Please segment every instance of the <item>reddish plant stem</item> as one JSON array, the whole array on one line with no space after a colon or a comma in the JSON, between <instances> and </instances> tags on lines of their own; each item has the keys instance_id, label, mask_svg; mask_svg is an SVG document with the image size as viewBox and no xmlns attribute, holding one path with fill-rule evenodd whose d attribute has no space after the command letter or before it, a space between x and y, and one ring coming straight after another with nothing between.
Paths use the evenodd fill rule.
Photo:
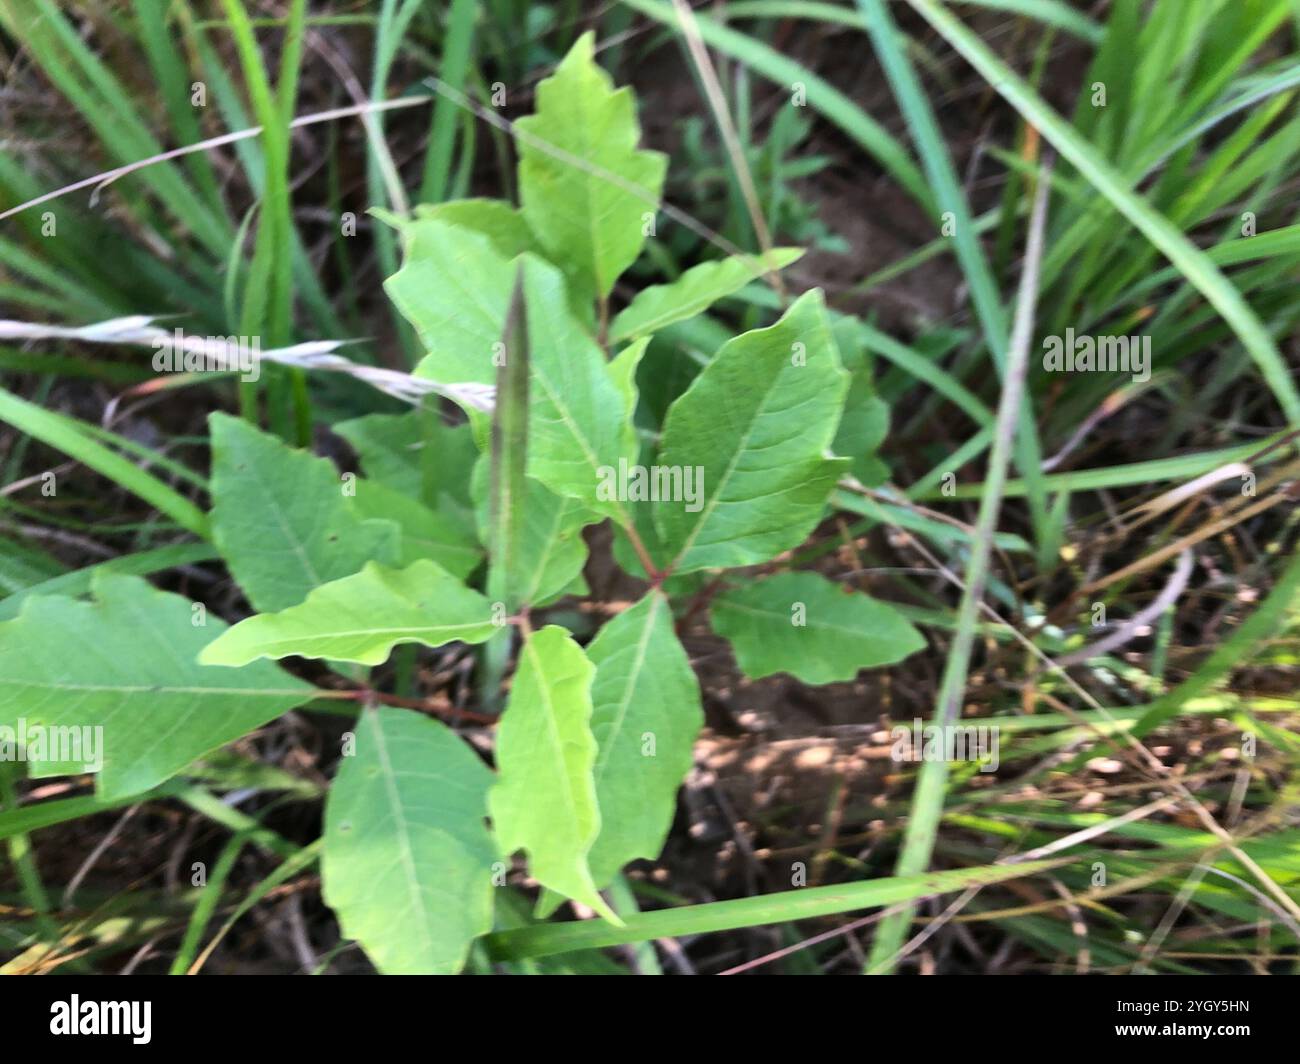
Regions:
<instances>
[{"instance_id":1,"label":"reddish plant stem","mask_svg":"<svg viewBox=\"0 0 1300 1064\"><path fill-rule=\"evenodd\" d=\"M317 696L330 699L355 701L364 704L375 703L426 712L442 717L461 720L473 723L489 725L497 722L497 717L479 713L469 710L446 706L429 699L411 699L376 691L369 688L330 691L321 689Z\"/></svg>"},{"instance_id":2,"label":"reddish plant stem","mask_svg":"<svg viewBox=\"0 0 1300 1064\"><path fill-rule=\"evenodd\" d=\"M677 635L681 636L695 617L706 607L721 588L724 582L724 575L719 575L697 593L683 616L676 622L675 629Z\"/></svg>"},{"instance_id":3,"label":"reddish plant stem","mask_svg":"<svg viewBox=\"0 0 1300 1064\"><path fill-rule=\"evenodd\" d=\"M644 543L630 518L626 524L622 526L653 588L658 589L669 574L668 570L660 571L654 563Z\"/></svg>"}]
</instances>

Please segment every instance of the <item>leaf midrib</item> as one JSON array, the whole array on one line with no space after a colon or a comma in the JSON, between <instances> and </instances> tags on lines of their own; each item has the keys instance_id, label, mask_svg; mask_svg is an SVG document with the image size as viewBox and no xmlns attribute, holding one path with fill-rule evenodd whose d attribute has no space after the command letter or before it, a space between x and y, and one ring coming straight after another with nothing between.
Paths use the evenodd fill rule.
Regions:
<instances>
[{"instance_id":1,"label":"leaf midrib","mask_svg":"<svg viewBox=\"0 0 1300 1064\"><path fill-rule=\"evenodd\" d=\"M716 604L715 609L728 610L766 618L773 618L783 621L787 619L787 615L784 611L776 610L770 610L737 604L733 601L722 599ZM840 633L857 637L868 638L876 637L877 633L873 633L863 629L848 628L823 622L811 621L802 627L811 630L821 630Z\"/></svg>"},{"instance_id":2,"label":"leaf midrib","mask_svg":"<svg viewBox=\"0 0 1300 1064\"><path fill-rule=\"evenodd\" d=\"M651 606L648 612L644 628L638 641L633 666L628 670L627 679L610 734L610 742L601 745L598 758L593 770L593 781L598 791L610 755L613 749L614 739L620 733L630 705L636 682L644 665L650 639L660 606L663 600L660 596L654 595L651 600Z\"/></svg>"},{"instance_id":3,"label":"leaf midrib","mask_svg":"<svg viewBox=\"0 0 1300 1064\"><path fill-rule=\"evenodd\" d=\"M407 881L408 892L412 902L411 907L417 913L424 944L423 955L432 956L435 952L433 935L429 923L429 916L422 903L424 899L414 861L405 811L396 788L396 779L387 747L387 742L377 717L373 712L367 711L368 722L376 743L377 757L381 761L385 788L394 821L400 834L401 845L399 851Z\"/></svg>"},{"instance_id":4,"label":"leaf midrib","mask_svg":"<svg viewBox=\"0 0 1300 1064\"><path fill-rule=\"evenodd\" d=\"M539 681L538 686L539 697L544 711L547 729L555 753L556 763L559 767L562 786L561 791L575 830L575 836L579 835L580 820L576 804L576 795L573 789L573 779L564 754L564 745L560 736L554 710L554 704L551 694L552 686L547 680L547 675L540 655L530 640L525 650L533 657L535 671Z\"/></svg>"},{"instance_id":5,"label":"leaf midrib","mask_svg":"<svg viewBox=\"0 0 1300 1064\"><path fill-rule=\"evenodd\" d=\"M464 631L486 626L494 626L491 620L438 625L427 624L423 625L364 629L336 630L320 632L305 636L287 636L282 638L257 641L253 645L262 649L294 645L317 639L322 640L362 637L381 637L391 635L406 635L420 633L438 633Z\"/></svg>"},{"instance_id":6,"label":"leaf midrib","mask_svg":"<svg viewBox=\"0 0 1300 1064\"><path fill-rule=\"evenodd\" d=\"M754 406L751 418L718 484L717 490L713 493L679 552L667 566L668 570L676 569L688 553L720 501L723 492L747 448L762 413L766 409L767 400L776 391L776 383L783 374L784 366L782 371L772 378L767 389L759 396L759 402Z\"/></svg>"},{"instance_id":7,"label":"leaf midrib","mask_svg":"<svg viewBox=\"0 0 1300 1064\"><path fill-rule=\"evenodd\" d=\"M126 686L95 684L76 684L27 680L0 679L0 686L28 689L95 692L170 694L224 695L241 696L273 697L296 696L311 690L310 686L278 689L243 688L239 687L203 687L152 685Z\"/></svg>"}]
</instances>

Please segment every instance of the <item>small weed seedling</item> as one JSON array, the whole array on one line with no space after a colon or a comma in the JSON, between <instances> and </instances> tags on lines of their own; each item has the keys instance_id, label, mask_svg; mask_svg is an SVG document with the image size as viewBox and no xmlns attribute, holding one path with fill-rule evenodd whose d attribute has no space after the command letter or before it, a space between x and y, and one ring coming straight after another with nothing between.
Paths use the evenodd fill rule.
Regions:
<instances>
[{"instance_id":1,"label":"small weed seedling","mask_svg":"<svg viewBox=\"0 0 1300 1064\"><path fill-rule=\"evenodd\" d=\"M381 972L458 972L476 939L494 930L512 857L523 851L544 915L569 898L616 926L621 922L602 894L629 861L659 856L702 721L700 687L676 629L707 617L751 679L785 671L813 685L852 679L862 668L895 663L924 643L900 611L787 561L827 515L831 494L846 476L869 477L885 420L850 318L831 318L817 290L793 300L773 325L730 338L667 403L661 425L638 408L639 383L655 377L656 337L799 257L792 248L698 263L670 284L643 289L611 315L614 286L638 257L655 223L667 158L640 148L634 100L595 64L588 34L537 89L537 113L518 122L520 208L483 198L448 202L384 219L400 231L405 259L385 287L426 351L414 376L496 395L451 426L430 409L364 416L336 426L361 458L360 478L235 416L212 415L211 513L195 528L209 536L256 613L232 627L132 574L98 571L88 598L33 596L0 643L9 708L35 727L103 726L98 797L115 804L164 786L215 750L298 705L340 695L340 676L312 685L275 663L290 656L318 659L352 684L403 645L478 644L483 713L499 711L491 770L478 751L438 719L367 695L327 798L321 859L325 899ZM585 527L612 522L615 560L646 587L584 643L544 615L559 598L584 595ZM35 758L34 775L83 769ZM495 705L512 659L508 697Z\"/></svg>"}]
</instances>

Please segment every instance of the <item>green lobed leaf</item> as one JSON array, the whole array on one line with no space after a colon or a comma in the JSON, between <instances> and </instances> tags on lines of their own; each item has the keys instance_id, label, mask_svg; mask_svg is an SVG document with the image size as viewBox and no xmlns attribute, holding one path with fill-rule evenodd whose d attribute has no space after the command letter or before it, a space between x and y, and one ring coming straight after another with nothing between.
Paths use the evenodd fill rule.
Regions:
<instances>
[{"instance_id":1,"label":"green lobed leaf","mask_svg":"<svg viewBox=\"0 0 1300 1064\"><path fill-rule=\"evenodd\" d=\"M365 520L343 492L343 479L330 461L291 447L241 420L218 412L210 416L213 457L211 525L214 542L251 603L260 611L280 610L302 601L312 589L356 572L368 561L396 562L400 548L400 529L391 521Z\"/></svg>"},{"instance_id":2,"label":"green lobed leaf","mask_svg":"<svg viewBox=\"0 0 1300 1064\"><path fill-rule=\"evenodd\" d=\"M365 518L390 521L398 525L401 531L400 546L396 561L399 566L406 566L423 559L432 560L458 578L466 578L483 560L483 552L472 530L457 511L451 515L433 510L401 492L363 478L356 481L355 510Z\"/></svg>"},{"instance_id":3,"label":"green lobed leaf","mask_svg":"<svg viewBox=\"0 0 1300 1064\"><path fill-rule=\"evenodd\" d=\"M528 473L559 494L574 497L605 515L625 520L620 501L598 498L602 467L617 468L619 460L636 452L628 394L593 337L573 313L564 275L544 260L524 254L526 316L529 332L530 379ZM440 289L436 273L451 267L428 246L412 244L403 270L388 283L405 293L398 301L431 352L416 369L416 374L446 381L463 379L492 384L499 366L506 315L506 297L467 309L465 294L452 296ZM513 265L502 258L497 272L477 283L503 285L508 295L514 281ZM412 231L421 226L438 226L476 242L487 238L431 220L411 224ZM480 445L485 443L487 420L478 418ZM490 259L496 254L484 244L480 249ZM420 268L420 254L435 257ZM455 328L446 323L459 315ZM399 281L406 271L417 271Z\"/></svg>"},{"instance_id":4,"label":"green lobed leaf","mask_svg":"<svg viewBox=\"0 0 1300 1064\"><path fill-rule=\"evenodd\" d=\"M263 657L280 658L292 655L374 665L384 662L395 645L416 642L433 648L454 641L477 643L485 641L501 627L493 621L491 603L432 561L423 560L400 570L369 563L360 572L315 589L301 604L276 613L264 613L242 621L204 648L199 660L205 665L237 666Z\"/></svg>"},{"instance_id":5,"label":"green lobed leaf","mask_svg":"<svg viewBox=\"0 0 1300 1064\"><path fill-rule=\"evenodd\" d=\"M582 572L588 558L588 549L582 535L583 528L600 520L600 516L573 499L559 496L531 477L526 477L522 513L515 548L518 565L518 585L510 591L521 605L542 606L564 592ZM483 455L474 473L474 491L481 534L486 539L488 516L488 457Z\"/></svg>"},{"instance_id":6,"label":"green lobed leaf","mask_svg":"<svg viewBox=\"0 0 1300 1064\"><path fill-rule=\"evenodd\" d=\"M312 698L314 688L266 662L239 669L208 669L195 662L201 648L226 627L220 619L194 610L188 599L156 590L141 578L100 570L93 579L91 602L59 596L30 598L17 618L0 626L0 723L17 729L19 721L54 728L102 728L102 763L97 780L99 796L107 801L148 790L181 771L198 758ZM45 759L30 762L32 776L86 772L85 763Z\"/></svg>"},{"instance_id":7,"label":"green lobed leaf","mask_svg":"<svg viewBox=\"0 0 1300 1064\"><path fill-rule=\"evenodd\" d=\"M593 666L565 629L550 625L530 635L524 643L505 712L498 727L496 757L499 778L488 799L496 836L504 855L523 849L528 853L530 873L541 885L589 906L616 923L618 919L597 892L586 856L601 829L593 776L597 750L591 730Z\"/></svg>"},{"instance_id":8,"label":"green lobed leaf","mask_svg":"<svg viewBox=\"0 0 1300 1064\"><path fill-rule=\"evenodd\" d=\"M358 941L378 970L385 974L455 974L463 967L472 941L493 928L493 863L499 858L485 823L487 794L493 775L471 749L442 723L407 710L368 707L357 720L355 752L343 758L326 802L322 870L323 899L337 914L343 934Z\"/></svg>"},{"instance_id":9,"label":"green lobed leaf","mask_svg":"<svg viewBox=\"0 0 1300 1064\"><path fill-rule=\"evenodd\" d=\"M604 888L631 859L657 859L674 817L677 790L692 765L694 741L703 723L699 685L688 658L675 633L668 599L656 590L605 624L586 651L596 670L592 688L591 731L599 747L593 774L602 827L587 858L595 884Z\"/></svg>"},{"instance_id":10,"label":"green lobed leaf","mask_svg":"<svg viewBox=\"0 0 1300 1064\"><path fill-rule=\"evenodd\" d=\"M888 479L889 469L878 456L878 451L888 434L890 423L890 407L883 399L865 390L853 387L847 400L833 447L834 452L848 456L851 460L850 471L859 482L868 487L878 486Z\"/></svg>"},{"instance_id":11,"label":"green lobed leaf","mask_svg":"<svg viewBox=\"0 0 1300 1064\"><path fill-rule=\"evenodd\" d=\"M918 630L894 607L843 587L814 572L786 572L739 586L720 594L711 605L713 630L730 641L742 672L753 680L784 671L811 685L852 680L861 669L895 663L926 646Z\"/></svg>"},{"instance_id":12,"label":"green lobed leaf","mask_svg":"<svg viewBox=\"0 0 1300 1064\"><path fill-rule=\"evenodd\" d=\"M493 356L501 339L514 272L511 260L500 254L490 237L437 217L416 219L402 226L405 251L402 268L385 282L385 291L413 327L428 354L416 367L414 375L446 383L465 382L493 384L496 368Z\"/></svg>"},{"instance_id":13,"label":"green lobed leaf","mask_svg":"<svg viewBox=\"0 0 1300 1064\"><path fill-rule=\"evenodd\" d=\"M528 473L557 493L579 499L583 504L624 524L628 520L620 499L604 497L602 470L618 468L620 460L633 461L637 446L629 400L629 387L622 378L627 368L623 363L617 379L599 346L568 311L564 277L547 262L525 256L525 287L532 373L528 446Z\"/></svg>"},{"instance_id":14,"label":"green lobed leaf","mask_svg":"<svg viewBox=\"0 0 1300 1064\"><path fill-rule=\"evenodd\" d=\"M839 425L832 447L835 453L849 457L852 461L851 472L863 485L874 486L887 479L888 469L876 454L888 434L890 422L889 404L876 393L872 363L865 350L865 345L853 319L841 318L834 330L843 363L850 376L850 383Z\"/></svg>"},{"instance_id":15,"label":"green lobed leaf","mask_svg":"<svg viewBox=\"0 0 1300 1064\"><path fill-rule=\"evenodd\" d=\"M698 511L692 512L681 502L659 502L653 514L675 572L761 563L804 541L824 512L826 500L848 462L825 457L836 431L848 382L829 328L820 291L814 290L801 297L773 327L743 334L724 345L686 391L669 408L657 463L684 472L697 468L704 479Z\"/></svg>"},{"instance_id":16,"label":"green lobed leaf","mask_svg":"<svg viewBox=\"0 0 1300 1064\"><path fill-rule=\"evenodd\" d=\"M667 325L693 317L717 301L736 292L769 270L779 270L798 260L805 253L800 248L773 248L767 261L762 256L734 255L722 260L701 263L687 270L672 283L645 288L615 318L610 329L610 339L616 342L648 335Z\"/></svg>"},{"instance_id":17,"label":"green lobed leaf","mask_svg":"<svg viewBox=\"0 0 1300 1064\"><path fill-rule=\"evenodd\" d=\"M367 415L336 424L332 430L344 437L358 454L362 468L368 479L401 492L452 518L460 510L469 511L469 475L479 454L468 424L446 425L436 410L419 410L396 415L382 414Z\"/></svg>"},{"instance_id":18,"label":"green lobed leaf","mask_svg":"<svg viewBox=\"0 0 1300 1064\"><path fill-rule=\"evenodd\" d=\"M645 240L644 216L656 212L668 161L663 154L635 148L641 136L631 89L613 90L611 79L594 60L594 33L588 32L578 39L552 76L537 84L537 113L518 120L519 184L523 215L547 256L563 266L577 298L607 297L619 275L636 260Z\"/></svg>"},{"instance_id":19,"label":"green lobed leaf","mask_svg":"<svg viewBox=\"0 0 1300 1064\"><path fill-rule=\"evenodd\" d=\"M634 419L639 399L636 377L640 364L646 353L652 338L648 336L636 340L621 349L609 364L609 373L624 400L630 418ZM633 431L635 437L635 425Z\"/></svg>"},{"instance_id":20,"label":"green lobed leaf","mask_svg":"<svg viewBox=\"0 0 1300 1064\"><path fill-rule=\"evenodd\" d=\"M422 204L415 208L415 217L436 219L486 236L499 255L509 260L525 252L541 252L521 212L503 201L485 198L472 198L433 204Z\"/></svg>"}]
</instances>

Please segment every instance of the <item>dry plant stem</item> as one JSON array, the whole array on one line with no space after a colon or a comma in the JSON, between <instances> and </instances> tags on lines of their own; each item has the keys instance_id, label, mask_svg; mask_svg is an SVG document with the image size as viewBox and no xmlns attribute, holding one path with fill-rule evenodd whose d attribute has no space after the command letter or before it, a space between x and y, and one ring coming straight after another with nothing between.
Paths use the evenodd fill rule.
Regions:
<instances>
[{"instance_id":1,"label":"dry plant stem","mask_svg":"<svg viewBox=\"0 0 1300 1064\"><path fill-rule=\"evenodd\" d=\"M1253 896L1266 909L1275 915L1296 937L1300 939L1300 925L1278 906L1275 902L1260 891L1257 887L1225 870L1217 868L1208 864L1206 868L1207 873L1226 879L1242 888Z\"/></svg>"},{"instance_id":2,"label":"dry plant stem","mask_svg":"<svg viewBox=\"0 0 1300 1064\"><path fill-rule=\"evenodd\" d=\"M202 359L205 370L152 379L128 389L105 409L105 422L111 422L114 407L122 398L154 394L159 390L175 386L176 381L196 376L198 372L241 373L240 351L225 338L202 336L168 331L154 325L155 318L148 315L133 315L76 327L41 324L0 319L0 340L37 340L66 339L80 342L147 346L176 357L195 355ZM496 393L494 386L468 382L446 384L393 370L355 363L332 352L350 340L315 340L280 348L258 349L258 359L301 369L345 373L393 397L418 406L430 395L445 396L461 405L487 412L492 411Z\"/></svg>"},{"instance_id":3,"label":"dry plant stem","mask_svg":"<svg viewBox=\"0 0 1300 1064\"><path fill-rule=\"evenodd\" d=\"M793 954L820 943L858 930L877 922L890 913L902 909L900 905L853 920L848 923L782 948L718 973L722 976L736 975Z\"/></svg>"},{"instance_id":4,"label":"dry plant stem","mask_svg":"<svg viewBox=\"0 0 1300 1064\"><path fill-rule=\"evenodd\" d=\"M410 205L382 128L375 118L376 109L371 107L364 90L346 60L322 33L314 30L307 35L310 45L334 71L357 106L366 108L360 115L390 203L396 213L405 217L410 211Z\"/></svg>"},{"instance_id":5,"label":"dry plant stem","mask_svg":"<svg viewBox=\"0 0 1300 1064\"><path fill-rule=\"evenodd\" d=\"M1088 942L1087 926L1082 913L1073 896L1065 885L1056 876L1048 876L1049 881L1058 895L1062 899L1071 923L1072 930L1079 942L1079 948L1076 964L1076 974L1085 975L1090 967L1090 953Z\"/></svg>"},{"instance_id":6,"label":"dry plant stem","mask_svg":"<svg viewBox=\"0 0 1300 1064\"><path fill-rule=\"evenodd\" d=\"M1150 568L1202 541L1212 538L1250 518L1271 508L1282 502L1292 501L1284 492L1260 500L1235 514L1212 522L1133 563L1081 589L1079 594L1088 595Z\"/></svg>"},{"instance_id":7,"label":"dry plant stem","mask_svg":"<svg viewBox=\"0 0 1300 1064\"><path fill-rule=\"evenodd\" d=\"M725 581L725 574L720 574L697 593L676 625L676 630L679 636L687 631L691 622L708 606L712 599L722 587Z\"/></svg>"},{"instance_id":8,"label":"dry plant stem","mask_svg":"<svg viewBox=\"0 0 1300 1064\"><path fill-rule=\"evenodd\" d=\"M63 893L60 906L64 910L71 910L76 892L85 877L135 814L143 807L140 803L128 807L122 817L117 819L112 827L96 845L82 863L69 881Z\"/></svg>"},{"instance_id":9,"label":"dry plant stem","mask_svg":"<svg viewBox=\"0 0 1300 1064\"><path fill-rule=\"evenodd\" d=\"M1116 727L1116 732L1137 756L1143 768L1153 776L1154 781L1186 804L1202 824L1220 841L1206 853L1226 848L1279 903L1294 918L1300 919L1300 906L1252 859L1239 847L1235 838L1220 825L1181 780L1171 776L1166 767L1140 740L1136 738L1063 668L1047 655L1017 628L982 601L979 608L993 621L1006 627L1010 635L1049 670L1056 674L1090 708ZM1115 742L1110 735L1101 731L1093 722L1082 720L1066 703L1053 701L1055 706L1075 720L1078 725L1096 732L1101 740L1113 746ZM955 587L964 588L962 580L949 570L925 548L914 541L916 547Z\"/></svg>"},{"instance_id":10,"label":"dry plant stem","mask_svg":"<svg viewBox=\"0 0 1300 1064\"><path fill-rule=\"evenodd\" d=\"M1177 803L1175 798L1165 797L1100 823L1080 830L1029 851L1006 858L1000 863L1016 863L1041 859L1113 831L1119 827L1142 820L1171 808Z\"/></svg>"},{"instance_id":11,"label":"dry plant stem","mask_svg":"<svg viewBox=\"0 0 1300 1064\"><path fill-rule=\"evenodd\" d=\"M670 574L670 569L661 571L657 568L635 526L629 517L622 527L631 545L653 588L658 590Z\"/></svg>"},{"instance_id":12,"label":"dry plant stem","mask_svg":"<svg viewBox=\"0 0 1300 1064\"><path fill-rule=\"evenodd\" d=\"M1198 863L1186 880L1155 930L1144 946L1138 959L1133 966L1130 973L1135 975L1146 974L1152 961L1175 923L1185 909L1208 870L1207 866L1202 863Z\"/></svg>"},{"instance_id":13,"label":"dry plant stem","mask_svg":"<svg viewBox=\"0 0 1300 1064\"><path fill-rule=\"evenodd\" d=\"M684 0L672 0L690 53L699 74L738 182L765 261L770 282L784 303L788 295L778 272L771 268L772 239L764 218L750 170L728 109L726 99L699 31L693 10Z\"/></svg>"},{"instance_id":14,"label":"dry plant stem","mask_svg":"<svg viewBox=\"0 0 1300 1064\"><path fill-rule=\"evenodd\" d=\"M1100 824L1071 834L1034 850L1000 857L994 864L1015 864L1038 859L1076 846L1123 824L1143 819L1164 808L1174 804L1174 799L1166 798ZM899 950L896 960L910 955L956 916L983 890L983 886L975 886L967 889L942 912L927 923L924 929ZM1065 907L1076 921L1076 935L1083 922L1073 895L1069 894L1055 877L1048 877L1056 889ZM1081 937L1086 943L1086 927Z\"/></svg>"},{"instance_id":15,"label":"dry plant stem","mask_svg":"<svg viewBox=\"0 0 1300 1064\"><path fill-rule=\"evenodd\" d=\"M1139 628L1156 622L1161 615L1177 601L1186 587L1192 573L1193 557L1191 550L1185 550L1179 557L1175 572L1155 599L1132 617L1122 623L1118 629L1096 642L1071 653L1057 660L1057 666L1064 667L1080 664L1124 645L1136 637Z\"/></svg>"},{"instance_id":16,"label":"dry plant stem","mask_svg":"<svg viewBox=\"0 0 1300 1064\"><path fill-rule=\"evenodd\" d=\"M652 195L645 189L575 156L539 137L519 131L514 124L431 75L426 81L436 92L428 94L414 94L397 99L333 109L302 116L289 123L289 129L335 120L424 105L441 95L485 122L569 165L577 167L635 196L685 227L703 240L726 253L755 261L768 277L767 264L760 258L755 258L681 209ZM93 205L100 191L117 180L134 172L162 162L259 136L264 128L259 125L213 137L109 170L59 188L0 212L0 220L84 188L94 188Z\"/></svg>"},{"instance_id":17,"label":"dry plant stem","mask_svg":"<svg viewBox=\"0 0 1300 1064\"><path fill-rule=\"evenodd\" d=\"M93 188L92 207L103 189L120 178L146 167L194 153L256 137L263 133L263 127L259 125L202 140L196 143L157 154L98 174L62 187L11 208L0 213L0 221L27 209L85 188ZM433 95L408 96L401 99L333 109L302 116L292 121L287 128L294 129L309 125L377 112L423 105L434 99Z\"/></svg>"},{"instance_id":18,"label":"dry plant stem","mask_svg":"<svg viewBox=\"0 0 1300 1064\"><path fill-rule=\"evenodd\" d=\"M1051 160L1046 160L1036 191L1013 328L989 464L952 645L948 655L932 723L943 730L959 716L1002 496L1014 445L1034 324L1038 279L1043 250L1051 167ZM948 774L947 761L924 761L919 772L907 831L896 868L897 875L917 874L927 870L942 810ZM914 907L882 923L875 939L867 970L871 974L892 972L905 934L915 911Z\"/></svg>"},{"instance_id":19,"label":"dry plant stem","mask_svg":"<svg viewBox=\"0 0 1300 1064\"><path fill-rule=\"evenodd\" d=\"M497 723L497 717L439 704L432 700L411 699L366 688L343 690L318 690L313 697L331 700L352 701L364 704L375 703L420 711L451 719L455 719L477 724L490 725Z\"/></svg>"}]
</instances>

